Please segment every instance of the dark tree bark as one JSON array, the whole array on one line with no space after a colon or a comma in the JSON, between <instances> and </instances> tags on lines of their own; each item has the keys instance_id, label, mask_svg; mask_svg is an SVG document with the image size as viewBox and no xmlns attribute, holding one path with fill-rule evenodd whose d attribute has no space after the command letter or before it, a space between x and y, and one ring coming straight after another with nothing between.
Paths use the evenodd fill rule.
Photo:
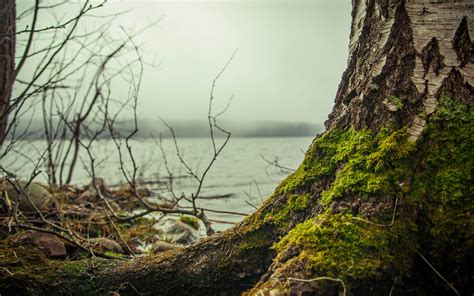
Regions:
<instances>
[{"instance_id":1,"label":"dark tree bark","mask_svg":"<svg viewBox=\"0 0 474 296\"><path fill-rule=\"evenodd\" d=\"M366 127L376 129L389 123L410 123L410 134L414 137L418 137L426 122L427 117L435 111L440 97L444 96L460 98L471 103L474 98L472 87L474 83L473 61L474 57L470 32L474 26L474 6L471 1L394 1L382 0L372 1L358 0L353 2L352 23L348 67L344 74L336 96L335 106L325 126L329 129L336 127L342 128L352 126L359 128ZM393 96L399 98L405 106L401 111L388 99ZM426 112L420 115L421 108Z\"/></svg>"},{"instance_id":2,"label":"dark tree bark","mask_svg":"<svg viewBox=\"0 0 474 296\"><path fill-rule=\"evenodd\" d=\"M15 63L15 27L16 15L15 0L5 0L0 3L0 82L0 147L1 147L6 137L5 133L7 128L8 120L8 112L10 105L10 99L14 81Z\"/></svg>"},{"instance_id":3,"label":"dark tree bark","mask_svg":"<svg viewBox=\"0 0 474 296\"><path fill-rule=\"evenodd\" d=\"M8 125L8 116L12 89L14 81L15 61L15 29L16 13L15 0L2 0L0 3L0 147L1 147L6 137L5 133Z\"/></svg>"},{"instance_id":4,"label":"dark tree bark","mask_svg":"<svg viewBox=\"0 0 474 296\"><path fill-rule=\"evenodd\" d=\"M148 293L159 295L236 295L246 291L253 295L423 295L472 294L472 249L473 245L472 154L474 59L471 37L474 24L474 3L470 1L424 1L354 0L348 65L339 87L334 108L326 124L327 131L315 139L299 169L282 183L259 210L234 228L201 241L185 249L123 262L97 262L72 274L62 263L48 263L57 270L39 278L30 276L2 278L0 287L9 292L27 288L45 293L53 291L65 294L100 294L112 291L125 294Z\"/></svg>"}]
</instances>

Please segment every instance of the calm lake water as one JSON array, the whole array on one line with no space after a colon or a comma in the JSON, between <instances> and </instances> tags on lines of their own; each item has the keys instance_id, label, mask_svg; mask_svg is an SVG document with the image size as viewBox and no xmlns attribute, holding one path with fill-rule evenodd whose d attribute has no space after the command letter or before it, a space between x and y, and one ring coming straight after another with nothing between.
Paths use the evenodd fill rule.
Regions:
<instances>
[{"instance_id":1,"label":"calm lake water","mask_svg":"<svg viewBox=\"0 0 474 296\"><path fill-rule=\"evenodd\" d=\"M262 156L269 161L277 160L280 165L289 168L296 169L304 157L304 153L312 141L312 137L289 137L285 138L231 138L229 142L208 173L201 193L202 199L198 200L197 205L204 208L249 213L255 210L252 205L257 206L272 193L277 184L291 172L273 167L263 160ZM155 140L140 140L131 142L141 179L152 181L160 180L166 181L167 172L164 165L163 156ZM102 178L110 185L123 183L125 179L120 168L120 163L116 147L111 140L102 140L95 144L93 152L97 162L96 175ZM186 138L177 140L184 159L198 176L204 171L213 155L211 140L207 138ZM33 165L26 158L36 159L44 150L44 143L39 141L22 142L17 145L17 153L11 153L1 163L22 177L26 177L31 173ZM164 138L163 145L170 169L175 177L174 188L177 195L183 193L190 197L197 187L197 182L188 176L184 167L177 158L173 140ZM87 153L81 152L81 160L78 164L74 180L74 184L88 184L91 179L87 168L90 163ZM232 215L215 213L207 213L210 219L231 222L239 222L244 217ZM168 190L166 185L159 183L146 185L151 190L166 195ZM214 228L218 230L226 229L233 224L215 223ZM126 169L131 170L131 163L124 150ZM41 182L46 180L47 176L44 172L35 179ZM218 195L228 195L224 198L212 198ZM219 138L215 140L219 144L223 139Z\"/></svg>"}]
</instances>

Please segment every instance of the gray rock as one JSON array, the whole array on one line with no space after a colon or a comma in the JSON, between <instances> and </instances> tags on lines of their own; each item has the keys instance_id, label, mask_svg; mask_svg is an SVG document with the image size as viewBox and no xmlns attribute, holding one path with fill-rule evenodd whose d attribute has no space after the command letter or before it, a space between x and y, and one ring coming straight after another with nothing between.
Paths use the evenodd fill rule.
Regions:
<instances>
[{"instance_id":1,"label":"gray rock","mask_svg":"<svg viewBox=\"0 0 474 296\"><path fill-rule=\"evenodd\" d=\"M153 248L154 253L164 252L165 251L182 248L182 246L176 244L172 244L164 241L157 241L154 246L154 250Z\"/></svg>"},{"instance_id":2,"label":"gray rock","mask_svg":"<svg viewBox=\"0 0 474 296\"><path fill-rule=\"evenodd\" d=\"M168 242L176 244L181 244L185 245L190 244L198 239L199 237L197 230L190 226L178 220L169 219L162 224L158 226L159 230L161 231L161 235L162 239Z\"/></svg>"},{"instance_id":3,"label":"gray rock","mask_svg":"<svg viewBox=\"0 0 474 296\"><path fill-rule=\"evenodd\" d=\"M90 238L88 243L84 245L88 248L92 248L94 250L98 250L102 252L110 251L115 253L124 254L124 251L120 244L113 240L105 238Z\"/></svg>"},{"instance_id":4,"label":"gray rock","mask_svg":"<svg viewBox=\"0 0 474 296\"><path fill-rule=\"evenodd\" d=\"M22 233L14 239L13 243L19 245L31 244L45 251L50 258L65 257L67 254L66 249L63 241L56 236L52 234L39 232L35 231L29 231Z\"/></svg>"},{"instance_id":5,"label":"gray rock","mask_svg":"<svg viewBox=\"0 0 474 296\"><path fill-rule=\"evenodd\" d=\"M41 184L36 182L31 182L27 187L27 182L23 181L18 181L16 186L19 190L23 190L25 192L18 192L15 187L8 182L5 181L0 184L0 189L4 200L8 195L9 202L13 205L17 199L19 199L19 203L18 207L20 211L26 211L30 212L35 211L35 206L40 210L44 210L50 207L54 204L55 199L54 198L47 189L47 187Z\"/></svg>"}]
</instances>

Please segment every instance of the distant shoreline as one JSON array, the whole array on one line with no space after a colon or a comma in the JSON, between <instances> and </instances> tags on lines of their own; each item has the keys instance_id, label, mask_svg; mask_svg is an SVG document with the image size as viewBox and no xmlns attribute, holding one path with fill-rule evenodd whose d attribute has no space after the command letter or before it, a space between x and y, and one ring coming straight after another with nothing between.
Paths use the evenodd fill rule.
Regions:
<instances>
[{"instance_id":1,"label":"distant shoreline","mask_svg":"<svg viewBox=\"0 0 474 296\"><path fill-rule=\"evenodd\" d=\"M220 126L231 133L233 138L280 138L303 137L313 137L324 130L323 124L313 123L297 122L293 123L289 122L263 121L221 121ZM203 120L174 120L168 122L173 128L177 138L209 138L209 126L207 121ZM139 130L133 137L133 139L152 139L160 136L164 138L172 138L171 133L164 125L159 122L145 119L139 122ZM43 124L34 119L29 126L18 126L16 132L17 136L23 134L22 139L27 140L35 140L44 139L44 132L42 128ZM133 131L133 127L130 122L124 122L115 127L116 135L122 138L127 137ZM70 131L67 131L61 135L63 139L70 139L71 135ZM107 139L111 137L106 131L97 139ZM215 132L214 137L219 138L225 135L219 132ZM96 127L92 124L88 126L89 131L93 131ZM83 134L82 138L88 138L88 134ZM29 131L25 132L29 127ZM60 138L58 134L57 139Z\"/></svg>"}]
</instances>

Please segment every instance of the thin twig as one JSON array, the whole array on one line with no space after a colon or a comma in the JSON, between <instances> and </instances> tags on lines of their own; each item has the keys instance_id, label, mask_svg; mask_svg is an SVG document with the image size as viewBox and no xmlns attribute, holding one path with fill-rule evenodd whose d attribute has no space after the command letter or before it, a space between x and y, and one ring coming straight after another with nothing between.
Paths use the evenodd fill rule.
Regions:
<instances>
[{"instance_id":1,"label":"thin twig","mask_svg":"<svg viewBox=\"0 0 474 296\"><path fill-rule=\"evenodd\" d=\"M14 276L14 274L8 270L8 269L4 267L0 267L2 269L8 273L9 275Z\"/></svg>"},{"instance_id":2,"label":"thin twig","mask_svg":"<svg viewBox=\"0 0 474 296\"><path fill-rule=\"evenodd\" d=\"M343 288L343 296L346 296L347 290L346 286L343 280L339 278L325 277L319 277L311 279L306 279L292 278L290 277L286 279L289 281L296 281L308 283L318 281L325 280L337 282L341 283L341 284Z\"/></svg>"},{"instance_id":3,"label":"thin twig","mask_svg":"<svg viewBox=\"0 0 474 296\"><path fill-rule=\"evenodd\" d=\"M436 274L440 278L449 286L456 295L461 295L457 289L448 281L447 281L445 277L443 277L439 271L419 252L417 252L417 253L423 260Z\"/></svg>"},{"instance_id":4,"label":"thin twig","mask_svg":"<svg viewBox=\"0 0 474 296\"><path fill-rule=\"evenodd\" d=\"M389 293L389 296L392 296L395 286L398 280L398 277L396 277L393 283Z\"/></svg>"}]
</instances>

